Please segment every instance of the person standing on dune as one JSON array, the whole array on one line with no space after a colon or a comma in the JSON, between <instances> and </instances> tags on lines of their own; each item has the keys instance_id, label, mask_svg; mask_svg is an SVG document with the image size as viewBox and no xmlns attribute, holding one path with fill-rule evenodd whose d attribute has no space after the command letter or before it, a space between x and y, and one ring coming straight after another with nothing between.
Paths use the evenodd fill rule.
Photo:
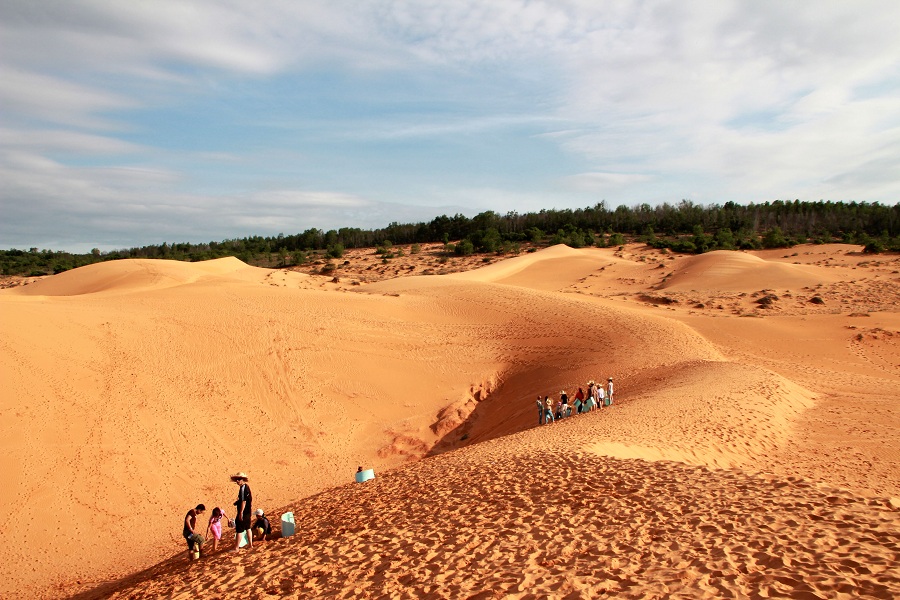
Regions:
<instances>
[{"instance_id":1,"label":"person standing on dune","mask_svg":"<svg viewBox=\"0 0 900 600\"><path fill-rule=\"evenodd\" d=\"M551 400L549 396L545 395L544 400L545 420L545 424L554 422L553 411L553 405Z\"/></svg>"},{"instance_id":2,"label":"person standing on dune","mask_svg":"<svg viewBox=\"0 0 900 600\"><path fill-rule=\"evenodd\" d=\"M543 402L539 394L537 397L537 405L539 413L539 425L543 425L545 422L545 411L544 407Z\"/></svg>"},{"instance_id":3,"label":"person standing on dune","mask_svg":"<svg viewBox=\"0 0 900 600\"><path fill-rule=\"evenodd\" d=\"M593 380L589 381L582 408L583 412L589 412L593 410L595 406L594 393L595 384L594 384Z\"/></svg>"},{"instance_id":4,"label":"person standing on dune","mask_svg":"<svg viewBox=\"0 0 900 600\"><path fill-rule=\"evenodd\" d=\"M613 392L614 390L613 379L611 376L608 380L606 393L607 399L607 406L611 406L613 402Z\"/></svg>"},{"instance_id":5,"label":"person standing on dune","mask_svg":"<svg viewBox=\"0 0 900 600\"><path fill-rule=\"evenodd\" d=\"M225 517L224 512L219 507L215 507L209 520L206 535L207 539L212 532L213 547L212 551L216 552L218 548L218 543L222 536L222 521Z\"/></svg>"},{"instance_id":6,"label":"person standing on dune","mask_svg":"<svg viewBox=\"0 0 900 600\"><path fill-rule=\"evenodd\" d=\"M251 528L252 506L252 494L248 484L248 478L245 473L241 472L231 476L231 480L239 485L239 490L238 497L234 504L237 508L235 522L236 537L234 550L239 550L242 533L246 532L248 546L252 549L252 533Z\"/></svg>"},{"instance_id":7,"label":"person standing on dune","mask_svg":"<svg viewBox=\"0 0 900 600\"><path fill-rule=\"evenodd\" d=\"M204 538L196 532L196 527L197 517L205 511L205 504L199 504L193 509L191 509L187 512L184 520L183 535L187 543L189 560L194 560L194 553L199 553L200 548L204 542Z\"/></svg>"}]
</instances>

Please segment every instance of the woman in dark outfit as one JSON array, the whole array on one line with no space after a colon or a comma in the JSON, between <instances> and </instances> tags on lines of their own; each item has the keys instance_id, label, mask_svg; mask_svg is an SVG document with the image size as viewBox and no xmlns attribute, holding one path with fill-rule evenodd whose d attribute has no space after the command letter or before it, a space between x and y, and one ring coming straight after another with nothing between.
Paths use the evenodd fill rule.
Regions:
<instances>
[{"instance_id":1,"label":"woman in dark outfit","mask_svg":"<svg viewBox=\"0 0 900 600\"><path fill-rule=\"evenodd\" d=\"M242 471L231 476L231 480L239 485L239 489L238 498L234 504L237 508L235 522L236 537L235 546L236 551L239 547L242 532L247 532L248 545L252 548L252 534L251 527L252 505L252 494L248 484L248 478Z\"/></svg>"}]
</instances>

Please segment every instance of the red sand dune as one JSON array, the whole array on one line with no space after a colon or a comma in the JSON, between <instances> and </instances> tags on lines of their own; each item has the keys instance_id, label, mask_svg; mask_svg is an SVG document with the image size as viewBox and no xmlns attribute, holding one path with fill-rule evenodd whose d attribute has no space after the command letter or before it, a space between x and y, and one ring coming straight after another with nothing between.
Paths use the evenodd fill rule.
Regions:
<instances>
[{"instance_id":1,"label":"red sand dune","mask_svg":"<svg viewBox=\"0 0 900 600\"><path fill-rule=\"evenodd\" d=\"M0 596L157 597L375 596L488 597L704 596L891 597L900 593L895 565L900 547L897 396L900 389L899 258L861 256L848 246L678 257L630 244L622 250L555 247L452 276L407 277L354 286L304 274L251 268L234 259L192 264L141 260L97 264L0 293L0 366L5 384L0 399L0 458L7 482L0 495L5 531L18 531L2 562ZM226 477L237 469L250 473L255 502L273 516L287 509L298 515L299 534L235 554L221 553L187 565L179 527L185 511L198 502L230 509L237 489ZM535 395L553 395L613 376L619 389L614 407L538 428ZM346 485L359 463L376 469L376 481Z\"/></svg>"},{"instance_id":2,"label":"red sand dune","mask_svg":"<svg viewBox=\"0 0 900 600\"><path fill-rule=\"evenodd\" d=\"M783 288L807 286L827 282L834 282L840 280L840 275L829 271L823 267L811 265L797 265L768 261L748 253L728 251L715 251L695 256L683 261L671 276L661 287L666 290L679 291L702 289L720 291L738 291L768 288Z\"/></svg>"}]
</instances>

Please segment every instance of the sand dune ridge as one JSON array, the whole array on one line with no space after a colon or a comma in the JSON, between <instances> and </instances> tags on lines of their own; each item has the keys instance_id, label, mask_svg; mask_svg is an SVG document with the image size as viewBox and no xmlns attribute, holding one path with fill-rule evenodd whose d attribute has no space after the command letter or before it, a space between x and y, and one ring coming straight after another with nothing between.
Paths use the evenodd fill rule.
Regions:
<instances>
[{"instance_id":1,"label":"sand dune ridge","mask_svg":"<svg viewBox=\"0 0 900 600\"><path fill-rule=\"evenodd\" d=\"M63 273L11 291L16 294L56 296L77 296L87 294L145 291L170 287L194 282L205 276L222 276L253 268L234 257L229 257L197 263L178 261L143 259L129 259L98 263Z\"/></svg>"}]
</instances>

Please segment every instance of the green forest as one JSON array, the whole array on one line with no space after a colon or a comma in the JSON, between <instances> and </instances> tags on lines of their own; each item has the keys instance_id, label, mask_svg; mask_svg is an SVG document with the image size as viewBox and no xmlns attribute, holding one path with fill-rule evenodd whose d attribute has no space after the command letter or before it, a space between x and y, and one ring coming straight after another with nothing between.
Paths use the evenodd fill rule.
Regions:
<instances>
[{"instance_id":1,"label":"green forest","mask_svg":"<svg viewBox=\"0 0 900 600\"><path fill-rule=\"evenodd\" d=\"M900 252L900 205L859 202L825 202L777 201L745 205L734 203L703 205L684 200L677 204L625 206L609 209L604 202L584 209L543 210L524 214L513 212L501 215L489 210L473 217L441 215L426 223L392 223L381 229L344 228L326 231L313 228L300 233L270 237L256 236L203 243L168 243L104 252L95 249L86 255L37 248L0 250L0 269L4 275L38 276L58 273L96 262L129 258L146 258L197 261L233 256L249 264L270 267L284 267L306 263L313 253L321 252L338 259L347 248L388 248L392 245L443 242L448 254L501 253L517 252L523 242L539 245L567 244L572 247L617 246L632 240L681 253L702 253L707 251L788 247L802 243L826 243L839 242L862 245L867 253Z\"/></svg>"}]
</instances>

